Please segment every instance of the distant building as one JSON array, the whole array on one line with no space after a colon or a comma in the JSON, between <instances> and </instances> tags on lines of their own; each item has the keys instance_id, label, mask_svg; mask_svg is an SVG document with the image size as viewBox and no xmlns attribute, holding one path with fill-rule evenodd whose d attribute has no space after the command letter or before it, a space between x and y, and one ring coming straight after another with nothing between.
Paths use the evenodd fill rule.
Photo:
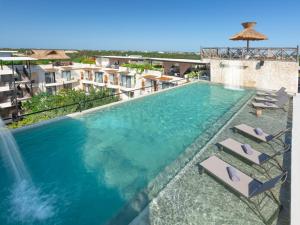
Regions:
<instances>
[{"instance_id":1,"label":"distant building","mask_svg":"<svg viewBox=\"0 0 300 225\"><path fill-rule=\"evenodd\" d=\"M161 59L157 58L153 59L145 58L138 56L121 57L117 56L96 58L96 65L68 62L70 61L57 61L59 58L66 59L64 51L48 50L30 50L30 57L0 57L0 62L6 62L0 69L0 115L4 118L11 117L13 113L17 112L22 113L21 108L22 102L27 100L37 93L45 92L51 94L55 94L62 89L72 89L83 90L88 94L92 88L98 90L104 89L109 90L111 94L116 94L120 95L121 99L125 99L140 95L168 87L176 85L182 80L180 73L180 67L168 67L168 65L182 65L185 70L193 64L199 65L200 61L192 61L180 59ZM147 70L141 71L132 68L122 67L122 63L148 63L150 62L163 64L170 70ZM56 61L48 64L44 65L40 65L32 62L38 59L52 59ZM15 62L21 62L21 65L15 65ZM12 62L8 66L7 62Z\"/></svg>"}]
</instances>

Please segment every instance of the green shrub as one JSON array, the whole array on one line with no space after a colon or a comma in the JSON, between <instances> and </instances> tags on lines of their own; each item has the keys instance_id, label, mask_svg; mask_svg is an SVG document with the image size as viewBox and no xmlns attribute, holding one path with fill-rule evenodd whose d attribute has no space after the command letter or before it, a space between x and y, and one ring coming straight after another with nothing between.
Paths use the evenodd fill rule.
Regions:
<instances>
[{"instance_id":1,"label":"green shrub","mask_svg":"<svg viewBox=\"0 0 300 225\"><path fill-rule=\"evenodd\" d=\"M150 64L136 64L131 63L127 64L123 64L120 66L134 69L137 69L138 72L141 73L145 70L153 70L160 71L163 69L158 65L156 65L154 66Z\"/></svg>"},{"instance_id":2,"label":"green shrub","mask_svg":"<svg viewBox=\"0 0 300 225\"><path fill-rule=\"evenodd\" d=\"M16 128L32 124L46 120L61 116L80 111L99 106L111 103L119 100L119 96L111 96L109 90L105 89L101 90L97 90L92 88L88 96L83 90L65 89L60 90L56 95L52 95L45 93L41 93L33 97L29 100L23 103L22 108L24 112L24 115L32 113L36 113L24 117L20 119L20 120L9 125L10 128Z\"/></svg>"}]
</instances>

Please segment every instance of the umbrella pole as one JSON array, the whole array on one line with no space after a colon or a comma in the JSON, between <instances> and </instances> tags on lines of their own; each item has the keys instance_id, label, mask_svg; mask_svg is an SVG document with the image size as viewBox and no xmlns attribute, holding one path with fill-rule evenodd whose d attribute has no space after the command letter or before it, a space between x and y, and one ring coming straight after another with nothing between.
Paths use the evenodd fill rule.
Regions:
<instances>
[{"instance_id":1,"label":"umbrella pole","mask_svg":"<svg viewBox=\"0 0 300 225\"><path fill-rule=\"evenodd\" d=\"M249 40L247 40L247 53L249 50Z\"/></svg>"}]
</instances>

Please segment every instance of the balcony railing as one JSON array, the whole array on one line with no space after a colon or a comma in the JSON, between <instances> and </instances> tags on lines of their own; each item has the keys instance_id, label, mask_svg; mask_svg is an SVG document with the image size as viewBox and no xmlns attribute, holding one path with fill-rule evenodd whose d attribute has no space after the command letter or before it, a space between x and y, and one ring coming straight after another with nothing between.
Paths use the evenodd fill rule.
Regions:
<instances>
[{"instance_id":1,"label":"balcony railing","mask_svg":"<svg viewBox=\"0 0 300 225\"><path fill-rule=\"evenodd\" d=\"M244 48L232 48L217 47L213 48L201 48L200 53L202 59L226 59L249 60L265 60L284 61L299 62L299 48L248 48L250 49Z\"/></svg>"}]
</instances>

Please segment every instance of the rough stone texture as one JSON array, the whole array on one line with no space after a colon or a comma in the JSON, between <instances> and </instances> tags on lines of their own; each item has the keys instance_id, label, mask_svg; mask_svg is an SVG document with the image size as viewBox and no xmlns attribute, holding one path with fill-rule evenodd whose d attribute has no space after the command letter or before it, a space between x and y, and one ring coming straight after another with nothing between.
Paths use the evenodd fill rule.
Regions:
<instances>
[{"instance_id":1,"label":"rough stone texture","mask_svg":"<svg viewBox=\"0 0 300 225\"><path fill-rule=\"evenodd\" d=\"M197 163L214 154L249 175L261 181L265 181L269 179L262 170L255 166L253 166L225 151L219 151L215 144L229 137L233 138L243 143L248 143L256 149L265 153L272 154L283 147L274 143L271 146L267 144L260 144L253 140L238 133L234 133L231 128L235 125L242 123L246 123L255 127L259 127L270 133L274 133L287 127L291 127L291 104L288 108L288 112L281 110L264 110L262 116L257 118L252 107L248 104L225 128L219 135L215 137L212 143L200 150L197 154L166 187L144 210L141 214L132 221L130 225L219 225L223 224L238 225L260 225L264 224L262 220L261 215L271 224L283 225L289 224L290 214L290 177L282 186L278 185L273 191L276 196L280 200L284 207L278 217L278 208L274 201L267 197L261 203L260 216L255 214L256 211L251 209L248 204L231 190L227 188L221 183L207 174L201 171ZM290 170L290 152L284 155L276 158L283 165L285 169ZM269 173L272 178L282 172L278 168L272 167ZM283 140L288 143L290 142L290 135L286 135ZM255 201L262 199L263 194L253 199ZM266 165L270 167L271 163Z\"/></svg>"},{"instance_id":2,"label":"rough stone texture","mask_svg":"<svg viewBox=\"0 0 300 225\"><path fill-rule=\"evenodd\" d=\"M271 61L264 61L263 65L261 65L259 60L227 60L213 59L210 60L211 74L211 81L218 83L226 83L226 77L228 74L233 75L232 70L229 69L230 66L235 69L234 74L240 77L241 81L241 86L263 89L277 90L282 86L286 87L288 92L293 93L297 93L298 89L298 62ZM236 77L232 79L237 79Z\"/></svg>"}]
</instances>

